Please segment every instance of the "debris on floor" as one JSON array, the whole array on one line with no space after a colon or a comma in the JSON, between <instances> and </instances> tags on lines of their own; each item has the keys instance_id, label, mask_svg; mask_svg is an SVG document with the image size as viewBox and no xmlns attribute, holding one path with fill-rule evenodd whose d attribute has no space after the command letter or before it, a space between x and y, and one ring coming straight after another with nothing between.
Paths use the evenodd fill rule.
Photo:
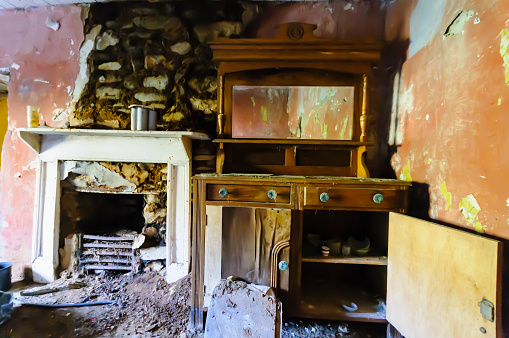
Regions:
<instances>
[{"instance_id":1,"label":"debris on floor","mask_svg":"<svg viewBox=\"0 0 509 338\"><path fill-rule=\"evenodd\" d=\"M113 305L55 309L46 309L24 306L14 308L10 320L0 326L0 337L68 337L73 336L92 337L191 337L195 334L188 331L190 288L190 279L189 275L173 283L166 283L165 278L166 271L164 269L158 272L150 272L139 275L126 274L122 275L106 273L85 276L73 279L60 279L50 284L37 288L43 290L59 290L55 292L30 296L22 296L18 293L13 294L19 301L42 304L62 304L113 301ZM79 288L71 288L79 281L83 287ZM33 294L38 289L32 289Z\"/></svg>"},{"instance_id":2,"label":"debris on floor","mask_svg":"<svg viewBox=\"0 0 509 338\"><path fill-rule=\"evenodd\" d=\"M299 319L288 319L284 321L282 329L282 338L292 338L296 337L301 338L306 337L335 338L385 338L387 324L379 323L358 323L352 322L348 323L342 322Z\"/></svg>"}]
</instances>

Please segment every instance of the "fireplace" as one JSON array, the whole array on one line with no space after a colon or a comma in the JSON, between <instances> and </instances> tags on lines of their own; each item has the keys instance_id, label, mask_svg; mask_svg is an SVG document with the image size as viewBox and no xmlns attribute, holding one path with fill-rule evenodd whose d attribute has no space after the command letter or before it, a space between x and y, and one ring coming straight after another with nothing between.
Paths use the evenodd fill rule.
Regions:
<instances>
[{"instance_id":1,"label":"fireplace","mask_svg":"<svg viewBox=\"0 0 509 338\"><path fill-rule=\"evenodd\" d=\"M114 162L129 163L163 164L167 166L166 182L166 262L167 272L166 279L171 282L183 277L189 272L190 254L190 205L191 139L208 139L207 134L192 132L128 131L122 130L95 130L61 129L40 127L34 128L18 129L19 137L38 154L37 161L36 195L34 209L34 216L32 266L34 281L45 283L53 281L56 277L56 270L59 264L59 253L61 210L62 182L71 171L68 167L80 163ZM136 187L128 184L120 184L117 191L110 189L107 193L130 194L137 194ZM98 173L97 181L102 179Z\"/></svg>"}]
</instances>

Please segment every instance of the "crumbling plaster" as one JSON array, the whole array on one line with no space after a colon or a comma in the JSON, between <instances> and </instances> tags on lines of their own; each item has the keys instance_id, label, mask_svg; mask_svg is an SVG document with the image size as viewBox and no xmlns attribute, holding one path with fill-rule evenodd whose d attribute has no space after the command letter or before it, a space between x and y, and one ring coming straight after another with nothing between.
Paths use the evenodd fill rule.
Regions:
<instances>
[{"instance_id":1,"label":"crumbling plaster","mask_svg":"<svg viewBox=\"0 0 509 338\"><path fill-rule=\"evenodd\" d=\"M509 118L505 108L509 101L505 66L507 62L503 57L505 33L509 25L509 17L503 13L509 13L509 1L444 0L443 16L440 11L434 18L441 21L432 22L428 30L437 31L433 36L422 35L419 39L415 39L416 26L423 23L420 17L426 13L418 13L419 8L432 5L429 0L389 2L387 10L386 27L387 39L394 42L409 40L409 53L395 81L399 83L394 96L397 100L393 106L393 114L396 118L391 135L397 151L391 161L398 178L429 184L430 202L429 216L435 219L505 238L509 238L509 182L505 176L509 171L509 160L504 156L509 149L507 129ZM445 34L450 25L456 34ZM463 17L457 16L463 11Z\"/></svg>"}]
</instances>

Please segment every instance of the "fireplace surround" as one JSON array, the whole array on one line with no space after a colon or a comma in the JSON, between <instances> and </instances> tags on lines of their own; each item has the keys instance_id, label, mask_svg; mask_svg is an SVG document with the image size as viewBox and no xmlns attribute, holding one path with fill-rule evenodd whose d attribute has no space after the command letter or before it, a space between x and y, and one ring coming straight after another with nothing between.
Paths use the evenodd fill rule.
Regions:
<instances>
[{"instance_id":1,"label":"fireplace surround","mask_svg":"<svg viewBox=\"0 0 509 338\"><path fill-rule=\"evenodd\" d=\"M38 154L37 163L36 192L34 210L32 250L32 269L35 282L48 283L56 279L55 271L59 264L60 197L61 191L61 161L97 161L155 163L164 163L168 165L167 184L167 252L166 259L167 273L166 278L168 282L172 282L184 276L189 272L190 256L190 205L191 139L208 140L207 134L195 132L187 132L104 130L62 129L41 127L37 128L21 128L17 130L21 139Z\"/></svg>"}]
</instances>

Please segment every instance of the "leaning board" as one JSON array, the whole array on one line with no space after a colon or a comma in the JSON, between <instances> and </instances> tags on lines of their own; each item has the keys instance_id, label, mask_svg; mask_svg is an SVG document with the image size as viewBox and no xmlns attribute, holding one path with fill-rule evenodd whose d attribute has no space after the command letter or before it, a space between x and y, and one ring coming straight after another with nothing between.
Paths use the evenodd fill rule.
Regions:
<instances>
[{"instance_id":1,"label":"leaning board","mask_svg":"<svg viewBox=\"0 0 509 338\"><path fill-rule=\"evenodd\" d=\"M400 214L391 213L389 224L387 319L405 338L424 337L501 337L501 290L502 244L497 241ZM484 298L495 304L494 323L482 317L478 303ZM482 327L487 333L482 333Z\"/></svg>"}]
</instances>

